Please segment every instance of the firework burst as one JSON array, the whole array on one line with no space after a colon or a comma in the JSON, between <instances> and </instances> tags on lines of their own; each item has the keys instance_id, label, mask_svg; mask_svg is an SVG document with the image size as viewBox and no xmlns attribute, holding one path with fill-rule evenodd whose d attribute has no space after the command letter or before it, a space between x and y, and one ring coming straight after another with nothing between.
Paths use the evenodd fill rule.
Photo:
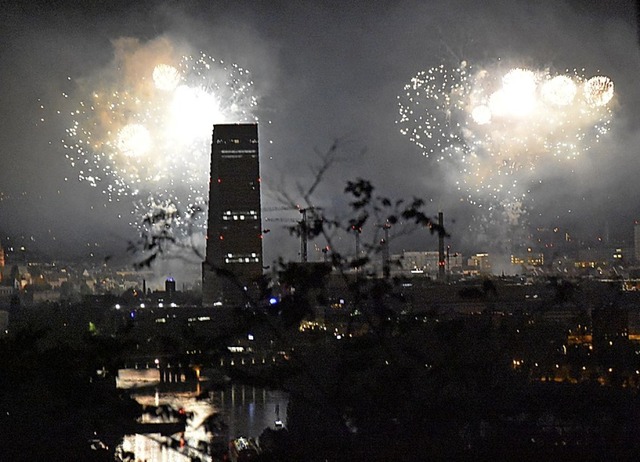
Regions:
<instances>
[{"instance_id":1,"label":"firework burst","mask_svg":"<svg viewBox=\"0 0 640 462\"><path fill-rule=\"evenodd\" d=\"M164 40L143 45L130 40L116 48L116 58L110 67L94 77L76 81L76 88L63 96L70 101L71 110L59 112L70 119L62 144L67 150L66 157L77 171L79 180L102 190L108 201L118 201L129 195L137 221L159 205L174 207L184 213L204 203L208 193L209 159L213 124L258 121L253 114L257 104L249 72L236 64L227 64L204 53L193 55L175 53L171 44Z\"/></svg>"},{"instance_id":2,"label":"firework burst","mask_svg":"<svg viewBox=\"0 0 640 462\"><path fill-rule=\"evenodd\" d=\"M606 76L585 77L583 73L576 70L554 75L548 70L538 70L511 68L505 71L503 66L475 69L463 62L459 67L450 70L443 65L418 73L404 87L404 92L399 97L399 130L418 146L426 156L451 165L456 173L455 183L467 201L477 205L502 208L509 222L518 221L514 214L523 214L525 198L531 183L540 174L542 165L551 161L571 161L583 154L609 130L611 115L610 103L614 95L613 82Z\"/></svg>"}]
</instances>

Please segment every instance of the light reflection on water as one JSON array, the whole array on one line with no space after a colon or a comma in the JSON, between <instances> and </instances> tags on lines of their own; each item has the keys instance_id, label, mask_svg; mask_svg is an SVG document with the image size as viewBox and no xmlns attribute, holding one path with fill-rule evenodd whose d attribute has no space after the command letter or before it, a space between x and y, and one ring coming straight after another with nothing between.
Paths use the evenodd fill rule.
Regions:
<instances>
[{"instance_id":1,"label":"light reflection on water","mask_svg":"<svg viewBox=\"0 0 640 462\"><path fill-rule=\"evenodd\" d=\"M275 422L279 417L286 427L286 411L288 403L288 396L286 392L247 385L233 384L221 390L209 391L208 398L202 399L201 390L201 384L197 383L190 389L183 388L178 391L156 389L132 390L131 394L133 398L141 404L147 406L171 405L174 409L182 408L195 414L192 422L196 428L206 417L218 412L222 417L223 422L227 425L230 438L241 436L258 437L265 428L275 428ZM194 431L198 429L191 427L186 431Z\"/></svg>"},{"instance_id":2,"label":"light reflection on water","mask_svg":"<svg viewBox=\"0 0 640 462\"><path fill-rule=\"evenodd\" d=\"M128 389L131 395L139 404L153 408L160 406L169 405L175 410L183 409L193 417L187 419L185 432L173 435L173 440L184 440L187 447L196 448L200 447L200 442L211 442L212 435L203 423L218 413L226 427L226 435L218 436L231 439L241 436L258 438L265 428L276 428L275 422L279 419L286 427L288 396L285 392L247 385L232 384L221 389L204 393L208 382L169 384L161 384L153 370L134 370L124 369L119 372L120 388ZM182 450L175 450L167 447L167 439L157 434L138 434L125 436L122 446L123 451L134 452L137 460L182 462L189 459Z\"/></svg>"},{"instance_id":3,"label":"light reflection on water","mask_svg":"<svg viewBox=\"0 0 640 462\"><path fill-rule=\"evenodd\" d=\"M263 430L268 427L273 428L278 415L286 427L286 410L289 398L285 392L244 385L233 385L227 389L210 393L213 405L223 415L223 419L229 428L229 434L231 438L241 436L258 437Z\"/></svg>"}]
</instances>

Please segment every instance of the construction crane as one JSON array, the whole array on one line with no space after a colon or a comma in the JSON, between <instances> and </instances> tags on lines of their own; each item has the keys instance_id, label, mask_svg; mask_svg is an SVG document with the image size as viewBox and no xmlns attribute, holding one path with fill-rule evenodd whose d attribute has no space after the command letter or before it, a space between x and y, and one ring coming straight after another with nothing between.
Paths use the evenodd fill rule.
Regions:
<instances>
[{"instance_id":1,"label":"construction crane","mask_svg":"<svg viewBox=\"0 0 640 462\"><path fill-rule=\"evenodd\" d=\"M308 239L309 235L308 218L308 212L322 209L319 207L297 208L288 208L283 208L279 210L297 210L302 214L301 221L293 218L284 218L278 217L270 218L266 218L265 221L274 221L292 223L296 223L298 232L300 234L301 244L300 254L301 256L301 262L305 263L308 262Z\"/></svg>"},{"instance_id":2,"label":"construction crane","mask_svg":"<svg viewBox=\"0 0 640 462\"><path fill-rule=\"evenodd\" d=\"M306 263L308 260L308 239L309 233L308 218L308 212L314 212L317 210L322 210L322 207L309 207L305 208L300 208L299 210L302 215L302 219L300 223L301 229L301 261ZM316 215L315 220L319 219Z\"/></svg>"},{"instance_id":3,"label":"construction crane","mask_svg":"<svg viewBox=\"0 0 640 462\"><path fill-rule=\"evenodd\" d=\"M301 247L301 261L305 264L308 260L308 238L307 215L307 208L299 210L302 215L300 223Z\"/></svg>"},{"instance_id":4,"label":"construction crane","mask_svg":"<svg viewBox=\"0 0 640 462\"><path fill-rule=\"evenodd\" d=\"M383 277L387 280L390 276L390 262L389 239L389 230L391 227L390 223L387 222L381 225L375 225L379 228L383 229L384 233L384 237L380 242L382 246L383 268Z\"/></svg>"},{"instance_id":5,"label":"construction crane","mask_svg":"<svg viewBox=\"0 0 640 462\"><path fill-rule=\"evenodd\" d=\"M282 206L264 207L261 209L263 213L266 212L282 211L293 210L300 210L300 206L298 205L286 205Z\"/></svg>"}]
</instances>

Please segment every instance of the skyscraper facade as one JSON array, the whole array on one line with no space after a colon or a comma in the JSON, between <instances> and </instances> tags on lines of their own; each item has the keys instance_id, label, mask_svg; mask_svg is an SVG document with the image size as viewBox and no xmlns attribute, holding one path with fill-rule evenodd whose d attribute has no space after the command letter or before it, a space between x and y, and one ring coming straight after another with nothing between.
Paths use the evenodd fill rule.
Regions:
<instances>
[{"instance_id":1,"label":"skyscraper facade","mask_svg":"<svg viewBox=\"0 0 640 462\"><path fill-rule=\"evenodd\" d=\"M206 257L203 266L203 306L242 306L258 293L258 282L262 276L263 260L262 249L261 204L258 140L257 124L214 125L212 146Z\"/></svg>"}]
</instances>

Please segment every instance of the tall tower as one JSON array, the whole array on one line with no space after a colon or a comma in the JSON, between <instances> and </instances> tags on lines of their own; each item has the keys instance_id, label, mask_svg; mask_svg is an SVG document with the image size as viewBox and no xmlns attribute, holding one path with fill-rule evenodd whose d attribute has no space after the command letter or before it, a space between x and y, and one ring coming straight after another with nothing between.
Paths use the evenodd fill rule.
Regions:
<instances>
[{"instance_id":1,"label":"tall tower","mask_svg":"<svg viewBox=\"0 0 640 462\"><path fill-rule=\"evenodd\" d=\"M443 212L441 210L438 214L438 223L439 227L438 232L438 280L444 281L445 277L445 263L446 265L445 257L444 234L443 230L444 226Z\"/></svg>"},{"instance_id":2,"label":"tall tower","mask_svg":"<svg viewBox=\"0 0 640 462\"><path fill-rule=\"evenodd\" d=\"M215 125L213 132L206 255L202 270L203 282L203 306L215 306L221 303L225 306L243 306L249 298L258 294L258 282L262 275L263 261L262 246L260 178L259 167L258 132L256 124L230 124L228 125Z\"/></svg>"}]
</instances>

